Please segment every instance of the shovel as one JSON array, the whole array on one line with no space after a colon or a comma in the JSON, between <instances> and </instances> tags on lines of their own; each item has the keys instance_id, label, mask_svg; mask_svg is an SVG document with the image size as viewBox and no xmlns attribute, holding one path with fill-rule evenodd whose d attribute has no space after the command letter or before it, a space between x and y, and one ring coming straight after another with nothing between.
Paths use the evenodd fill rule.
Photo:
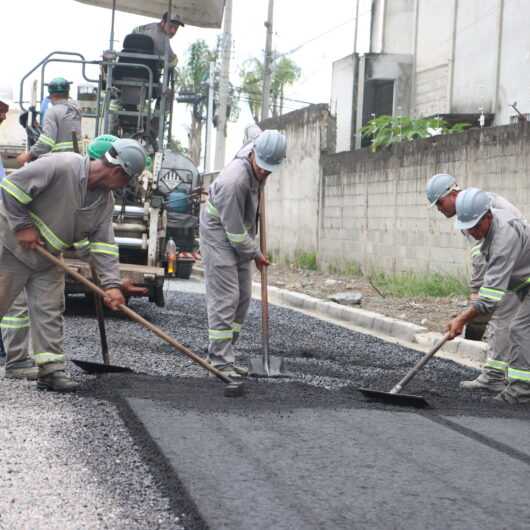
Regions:
<instances>
[{"instance_id":1,"label":"shovel","mask_svg":"<svg viewBox=\"0 0 530 530\"><path fill-rule=\"evenodd\" d=\"M201 357L190 350L167 334L161 329L149 322L124 304L119 304L118 309L128 317L151 331L166 342L214 375L219 379L226 384L224 394L230 397L240 397L243 393L243 387L241 383L236 383ZM106 294L102 289L76 271L67 266L66 264L41 246L36 246L35 250L44 257L88 288L101 298L105 298Z\"/></svg>"},{"instance_id":2,"label":"shovel","mask_svg":"<svg viewBox=\"0 0 530 530\"><path fill-rule=\"evenodd\" d=\"M110 358L106 333L104 315L104 310L101 297L95 295L94 300L95 311L97 318L101 344L103 361L103 364L79 359L72 359L72 362L86 372L92 374L133 372L130 368L110 364ZM94 284L99 287L98 279L93 262L90 266L92 277Z\"/></svg>"},{"instance_id":3,"label":"shovel","mask_svg":"<svg viewBox=\"0 0 530 530\"><path fill-rule=\"evenodd\" d=\"M402 394L401 391L449 339L449 335L445 334L416 364L389 392L386 392L363 388L359 388L360 392L371 400L384 402L395 405L422 408L430 407L428 403L423 396L407 394Z\"/></svg>"},{"instance_id":4,"label":"shovel","mask_svg":"<svg viewBox=\"0 0 530 530\"><path fill-rule=\"evenodd\" d=\"M263 353L261 357L250 357L250 366L249 375L256 377L287 377L283 372L283 358L269 355L269 318L268 295L268 284L267 267L263 266L261 270L261 295L262 317L262 343ZM265 201L264 190L260 190L259 207L259 221L260 247L262 255L267 257L266 226Z\"/></svg>"}]
</instances>

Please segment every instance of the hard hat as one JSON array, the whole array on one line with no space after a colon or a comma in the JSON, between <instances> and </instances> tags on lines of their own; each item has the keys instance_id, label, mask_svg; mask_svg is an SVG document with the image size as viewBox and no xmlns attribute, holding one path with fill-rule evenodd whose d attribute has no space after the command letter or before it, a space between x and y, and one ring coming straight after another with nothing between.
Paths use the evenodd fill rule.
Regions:
<instances>
[{"instance_id":1,"label":"hard hat","mask_svg":"<svg viewBox=\"0 0 530 530\"><path fill-rule=\"evenodd\" d=\"M171 19L169 20L170 24L172 24L178 26L184 26L185 25L179 15L172 13L171 15ZM168 12L165 12L162 17L162 21L167 22L168 20Z\"/></svg>"},{"instance_id":2,"label":"hard hat","mask_svg":"<svg viewBox=\"0 0 530 530\"><path fill-rule=\"evenodd\" d=\"M68 94L71 82L67 81L64 77L58 77L53 79L48 84L48 90L49 94Z\"/></svg>"},{"instance_id":3,"label":"hard hat","mask_svg":"<svg viewBox=\"0 0 530 530\"><path fill-rule=\"evenodd\" d=\"M259 135L254 144L254 148L256 163L260 168L271 172L278 168L285 158L286 156L286 148L287 144L285 135L277 130L266 130Z\"/></svg>"},{"instance_id":4,"label":"hard hat","mask_svg":"<svg viewBox=\"0 0 530 530\"><path fill-rule=\"evenodd\" d=\"M109 150L105 153L104 157L110 164L119 165L130 178L133 178L138 176L144 171L146 163L146 154L144 150L136 140L130 139L119 139L114 142Z\"/></svg>"},{"instance_id":5,"label":"hard hat","mask_svg":"<svg viewBox=\"0 0 530 530\"><path fill-rule=\"evenodd\" d=\"M456 214L457 218L455 222L455 227L460 230L466 230L475 227L484 216L491 208L492 198L487 193L477 188L467 188L458 194L456 202Z\"/></svg>"},{"instance_id":6,"label":"hard hat","mask_svg":"<svg viewBox=\"0 0 530 530\"><path fill-rule=\"evenodd\" d=\"M111 146L115 141L120 139L116 136L108 134L104 134L97 137L92 140L88 146L87 151L88 156L93 160L96 160L100 158L109 150Z\"/></svg>"},{"instance_id":7,"label":"hard hat","mask_svg":"<svg viewBox=\"0 0 530 530\"><path fill-rule=\"evenodd\" d=\"M431 207L436 205L439 199L450 193L452 191L457 188L456 180L452 175L441 173L431 177L426 187L426 194Z\"/></svg>"}]
</instances>

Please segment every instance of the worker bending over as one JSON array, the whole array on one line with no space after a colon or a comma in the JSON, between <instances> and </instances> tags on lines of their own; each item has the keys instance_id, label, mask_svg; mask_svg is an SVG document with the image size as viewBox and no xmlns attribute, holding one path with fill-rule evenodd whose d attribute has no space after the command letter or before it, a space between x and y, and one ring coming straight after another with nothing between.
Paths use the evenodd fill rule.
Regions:
<instances>
[{"instance_id":1,"label":"worker bending over","mask_svg":"<svg viewBox=\"0 0 530 530\"><path fill-rule=\"evenodd\" d=\"M276 130L267 130L260 134L245 156L236 156L223 170L210 186L207 203L201 212L200 223L200 246L205 269L206 294L209 330L209 340L208 353L210 362L231 377L243 376L249 374L246 369L236 364L233 346L238 337L247 312L251 297L251 262L254 261L258 269L269 265L267 258L263 256L256 241L258 204L260 191L270 173L279 167L286 155L286 137Z\"/></svg>"},{"instance_id":2,"label":"worker bending over","mask_svg":"<svg viewBox=\"0 0 530 530\"><path fill-rule=\"evenodd\" d=\"M75 102L69 98L69 88L71 83L61 77L52 80L48 85L48 90L52 107L48 109L45 115L42 131L37 142L28 151L17 156L17 161L21 166L28 162L36 159L43 154L74 151L73 134L79 139L81 138L81 113Z\"/></svg>"},{"instance_id":3,"label":"worker bending over","mask_svg":"<svg viewBox=\"0 0 530 530\"><path fill-rule=\"evenodd\" d=\"M488 323L487 332L488 349L487 360L480 374L476 379L462 382L460 387L470 390L480 389L495 392L501 392L506 384L506 374L510 358L510 350L509 329L511 321L518 310L519 304L517 296L513 293L507 292L491 317ZM429 180L426 190L427 198L432 206L436 207L447 219L456 216L456 203L461 191L452 175L445 174L436 174ZM486 264L481 248L482 242L477 243L471 236L464 234L471 243L471 276L469 285L471 292L471 300L477 299L484 280L484 275ZM521 212L506 199L496 194L487 192L488 196L491 200L491 207L497 211L505 220L516 219L523 219Z\"/></svg>"},{"instance_id":4,"label":"worker bending over","mask_svg":"<svg viewBox=\"0 0 530 530\"><path fill-rule=\"evenodd\" d=\"M468 188L460 193L456 202L456 228L465 231L475 239L482 242L480 251L485 263L484 279L476 300L471 301L471 305L448 324L449 339L461 334L465 325L481 314L493 314L501 306L504 299L510 292L515 294L517 302L517 309L510 323L508 331L510 345L509 364L507 371L508 385L494 398L498 401L502 401L514 404L530 402L530 298L528 294L530 287L530 228L522 219L505 220L498 210L493 209L491 196L478 188Z\"/></svg>"},{"instance_id":5,"label":"worker bending over","mask_svg":"<svg viewBox=\"0 0 530 530\"><path fill-rule=\"evenodd\" d=\"M114 310L125 301L120 287L119 254L114 238L112 219L114 202L112 190L126 186L130 179L141 174L145 166L145 151L135 140L117 140L102 158L93 161L74 153L64 153L42 157L3 180L0 186L2 200L0 207L0 318L4 315L18 295L25 289L32 328L36 327L42 339L41 349L33 353L38 370L38 388L59 391L74 391L78 386L65 373L63 341L64 273L38 253L34 249L41 244L56 255L67 249L88 246L102 287L106 293L105 302Z\"/></svg>"}]
</instances>

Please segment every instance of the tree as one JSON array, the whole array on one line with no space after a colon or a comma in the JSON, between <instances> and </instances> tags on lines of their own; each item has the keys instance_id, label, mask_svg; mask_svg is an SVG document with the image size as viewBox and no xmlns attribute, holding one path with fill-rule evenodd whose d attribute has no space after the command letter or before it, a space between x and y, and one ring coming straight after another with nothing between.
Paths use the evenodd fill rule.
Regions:
<instances>
[{"instance_id":1,"label":"tree","mask_svg":"<svg viewBox=\"0 0 530 530\"><path fill-rule=\"evenodd\" d=\"M301 70L294 61L287 57L277 55L273 62L272 69L271 92L271 108L273 117L283 113L284 95L284 91L285 87L293 84L301 77ZM243 66L241 74L241 93L246 95L250 110L256 122L260 121L260 116L262 97L262 92L264 65L258 58L253 58L246 61Z\"/></svg>"},{"instance_id":2,"label":"tree","mask_svg":"<svg viewBox=\"0 0 530 530\"><path fill-rule=\"evenodd\" d=\"M192 103L188 103L191 107L191 124L189 132L189 151L190 157L195 165L199 165L202 145L202 133L204 118L206 111L208 88L208 80L210 63L216 59L216 54L208 48L207 44L204 40L200 39L191 44L186 56L186 62L180 72L180 90L201 96Z\"/></svg>"}]
</instances>

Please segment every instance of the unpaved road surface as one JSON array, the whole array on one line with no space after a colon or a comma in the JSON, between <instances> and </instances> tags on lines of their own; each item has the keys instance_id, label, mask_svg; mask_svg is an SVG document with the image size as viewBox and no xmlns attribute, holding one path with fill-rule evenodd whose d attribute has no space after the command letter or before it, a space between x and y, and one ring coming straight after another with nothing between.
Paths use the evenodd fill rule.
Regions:
<instances>
[{"instance_id":1,"label":"unpaved road surface","mask_svg":"<svg viewBox=\"0 0 530 530\"><path fill-rule=\"evenodd\" d=\"M419 359L419 353L275 306L271 310L271 353L285 357L288 379L247 381L242 398L224 398L222 385L138 325L113 316L107 323L112 363L131 367L142 374L95 377L74 372L84 385L78 396L59 397L35 392L28 383L3 383L1 410L5 428L1 432L3 470L8 463L17 472L0 486L0 528L175 528L223 530L275 529L428 528L527 528L530 511L526 498L530 483L529 408L495 407L485 394L460 391L459 382L478 373L442 359L433 359L406 391L424 395L434 408L420 412L367 402L356 389L361 385L387 390ZM199 353L207 342L205 306L200 283L177 283L164 310L136 300L132 307ZM73 304L67 318L66 349L77 357L98 360L99 350L95 320L83 304ZM254 301L238 347L243 357L260 352L259 304Z\"/></svg>"}]
</instances>

